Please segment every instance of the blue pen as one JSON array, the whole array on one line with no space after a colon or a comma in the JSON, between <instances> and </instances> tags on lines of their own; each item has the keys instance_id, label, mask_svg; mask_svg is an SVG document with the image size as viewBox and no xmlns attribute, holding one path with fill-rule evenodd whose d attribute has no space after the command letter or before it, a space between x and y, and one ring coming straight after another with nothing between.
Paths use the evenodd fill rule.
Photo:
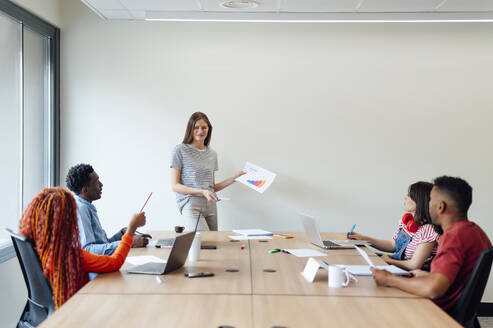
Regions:
<instances>
[{"instance_id":1,"label":"blue pen","mask_svg":"<svg viewBox=\"0 0 493 328\"><path fill-rule=\"evenodd\" d=\"M356 224L354 224L351 229L349 233L350 236L353 232L356 226Z\"/></svg>"}]
</instances>

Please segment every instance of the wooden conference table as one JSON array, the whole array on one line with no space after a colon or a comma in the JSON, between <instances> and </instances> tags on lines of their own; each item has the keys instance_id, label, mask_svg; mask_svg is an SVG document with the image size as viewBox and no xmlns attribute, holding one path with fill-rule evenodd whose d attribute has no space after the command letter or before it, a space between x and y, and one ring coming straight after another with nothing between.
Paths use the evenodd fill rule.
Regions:
<instances>
[{"instance_id":1,"label":"wooden conference table","mask_svg":"<svg viewBox=\"0 0 493 328\"><path fill-rule=\"evenodd\" d=\"M187 262L184 267L167 275L159 276L163 283L157 281L156 276L128 274L123 271L130 265L125 264L121 271L100 275L84 287L39 327L251 327L387 327L461 327L456 322L432 302L396 289L376 286L371 277L358 277L358 282L352 282L347 288L328 288L327 270L320 270L313 283L308 283L300 274L308 258L300 258L284 253L268 254L268 250L276 248L313 248L328 254L322 259L329 264L367 264L355 249L324 250L307 243L305 233L289 233L296 237L292 239L272 239L265 243L257 240L233 242L227 237L232 232L202 232L202 245L217 245L216 250L201 250L200 260L196 262ZM148 248L132 249L129 256L142 255L153 255L163 258L168 257L169 249ZM216 276L191 279L185 277L184 272L213 272ZM150 232L155 239L174 236L173 232ZM343 239L344 235L340 233L324 233L324 238ZM380 258L367 250L376 265L385 264ZM238 272L227 272L234 268Z\"/></svg>"}]
</instances>

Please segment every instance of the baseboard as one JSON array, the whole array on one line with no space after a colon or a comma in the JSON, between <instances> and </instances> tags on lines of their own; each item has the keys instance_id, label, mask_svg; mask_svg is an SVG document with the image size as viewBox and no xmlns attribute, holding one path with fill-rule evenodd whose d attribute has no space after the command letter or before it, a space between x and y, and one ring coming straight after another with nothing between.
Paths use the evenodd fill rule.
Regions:
<instances>
[{"instance_id":1,"label":"baseboard","mask_svg":"<svg viewBox=\"0 0 493 328\"><path fill-rule=\"evenodd\" d=\"M480 317L493 317L493 303L485 303L481 302L478 308L477 316Z\"/></svg>"}]
</instances>

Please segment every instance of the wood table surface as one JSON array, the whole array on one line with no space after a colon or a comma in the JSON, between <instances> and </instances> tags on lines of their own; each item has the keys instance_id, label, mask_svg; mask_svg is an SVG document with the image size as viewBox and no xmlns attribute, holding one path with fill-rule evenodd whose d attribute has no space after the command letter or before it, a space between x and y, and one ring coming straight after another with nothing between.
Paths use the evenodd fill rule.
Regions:
<instances>
[{"instance_id":1,"label":"wood table surface","mask_svg":"<svg viewBox=\"0 0 493 328\"><path fill-rule=\"evenodd\" d=\"M41 324L40 328L82 327L93 328L115 328L130 327L134 328L147 327L206 327L216 328L221 326L226 327L245 328L252 327L251 295L187 295L183 294L155 295L115 295L93 294L76 294L51 316Z\"/></svg>"},{"instance_id":2,"label":"wood table surface","mask_svg":"<svg viewBox=\"0 0 493 328\"><path fill-rule=\"evenodd\" d=\"M323 296L295 296L253 295L253 313L254 327L308 327L312 328L321 327L353 327L357 328L366 327L415 327L419 328L428 327L461 327L458 323L428 299L416 298L359 297Z\"/></svg>"},{"instance_id":3,"label":"wood table surface","mask_svg":"<svg viewBox=\"0 0 493 328\"><path fill-rule=\"evenodd\" d=\"M407 293L395 288L377 286L371 276L357 276L358 282L353 282L346 288L328 288L328 270L319 270L313 283L306 282L301 273L308 259L307 257L297 257L291 254L281 252L272 254L268 254L268 250L277 248L282 249L305 248L315 249L328 255L323 257L316 257L330 264L363 265L367 264L361 255L355 249L334 249L326 250L299 240L297 236L293 239L272 239L268 243L250 240L250 246L252 269L253 294L292 295L334 295L351 296L404 297L416 298L417 296ZM375 265L385 265L384 261L372 253L371 259ZM276 272L265 272L265 268ZM357 252L356 256L351 252Z\"/></svg>"},{"instance_id":4,"label":"wood table surface","mask_svg":"<svg viewBox=\"0 0 493 328\"><path fill-rule=\"evenodd\" d=\"M126 262L120 271L102 274L82 288L78 293L89 294L167 294L171 293L196 294L251 294L250 253L247 240L244 249L240 247L242 243L230 242L228 236L229 232L202 232L202 245L215 245L218 249L200 250L200 260L195 262L186 261L184 267L165 275L159 276L163 283L158 285L154 275L136 274L129 274L124 270L132 266ZM166 260L171 249L148 247L146 248L132 248L128 256L152 255ZM215 277L189 279L183 275L190 272L213 272ZM153 238L160 238L175 235L170 233L160 233L153 232ZM231 269L239 272L227 272Z\"/></svg>"},{"instance_id":5,"label":"wood table surface","mask_svg":"<svg viewBox=\"0 0 493 328\"><path fill-rule=\"evenodd\" d=\"M269 255L268 250L276 248L283 249L306 248L315 249L327 255L319 258L330 264L347 264L362 265L367 264L355 249L326 250L308 243L304 233L285 233L296 237L292 239L271 239L266 242L255 240L232 242L228 238L233 232L202 232L202 245L216 245L216 250L201 250L199 261L185 263L184 267L169 274L157 276L125 273L128 263L118 272L101 274L85 286L42 324L41 327L261 327L393 327L397 326L414 327L460 327L455 321L431 301L393 288L376 286L371 276L360 276L346 288L329 288L327 270L319 270L314 282L309 284L300 274L308 259L281 252ZM171 250L148 247L132 249L129 256L152 255L165 259ZM213 277L191 279L184 277L186 272L212 271ZM175 232L155 231L151 233L154 239L176 236ZM345 233L323 233L324 238L343 239ZM377 266L385 263L370 251L365 249ZM236 268L239 272L226 272ZM276 272L264 272L265 268Z\"/></svg>"}]
</instances>

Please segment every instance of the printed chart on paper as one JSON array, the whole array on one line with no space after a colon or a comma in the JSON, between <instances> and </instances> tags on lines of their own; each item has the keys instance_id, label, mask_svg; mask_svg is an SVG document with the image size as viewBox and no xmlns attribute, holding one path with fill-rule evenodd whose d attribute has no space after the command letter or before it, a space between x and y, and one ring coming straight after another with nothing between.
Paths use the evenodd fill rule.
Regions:
<instances>
[{"instance_id":1,"label":"printed chart on paper","mask_svg":"<svg viewBox=\"0 0 493 328\"><path fill-rule=\"evenodd\" d=\"M241 183L252 189L262 193L270 187L276 176L276 174L254 164L247 162L243 170L243 171L247 173L239 177L235 180Z\"/></svg>"}]
</instances>

